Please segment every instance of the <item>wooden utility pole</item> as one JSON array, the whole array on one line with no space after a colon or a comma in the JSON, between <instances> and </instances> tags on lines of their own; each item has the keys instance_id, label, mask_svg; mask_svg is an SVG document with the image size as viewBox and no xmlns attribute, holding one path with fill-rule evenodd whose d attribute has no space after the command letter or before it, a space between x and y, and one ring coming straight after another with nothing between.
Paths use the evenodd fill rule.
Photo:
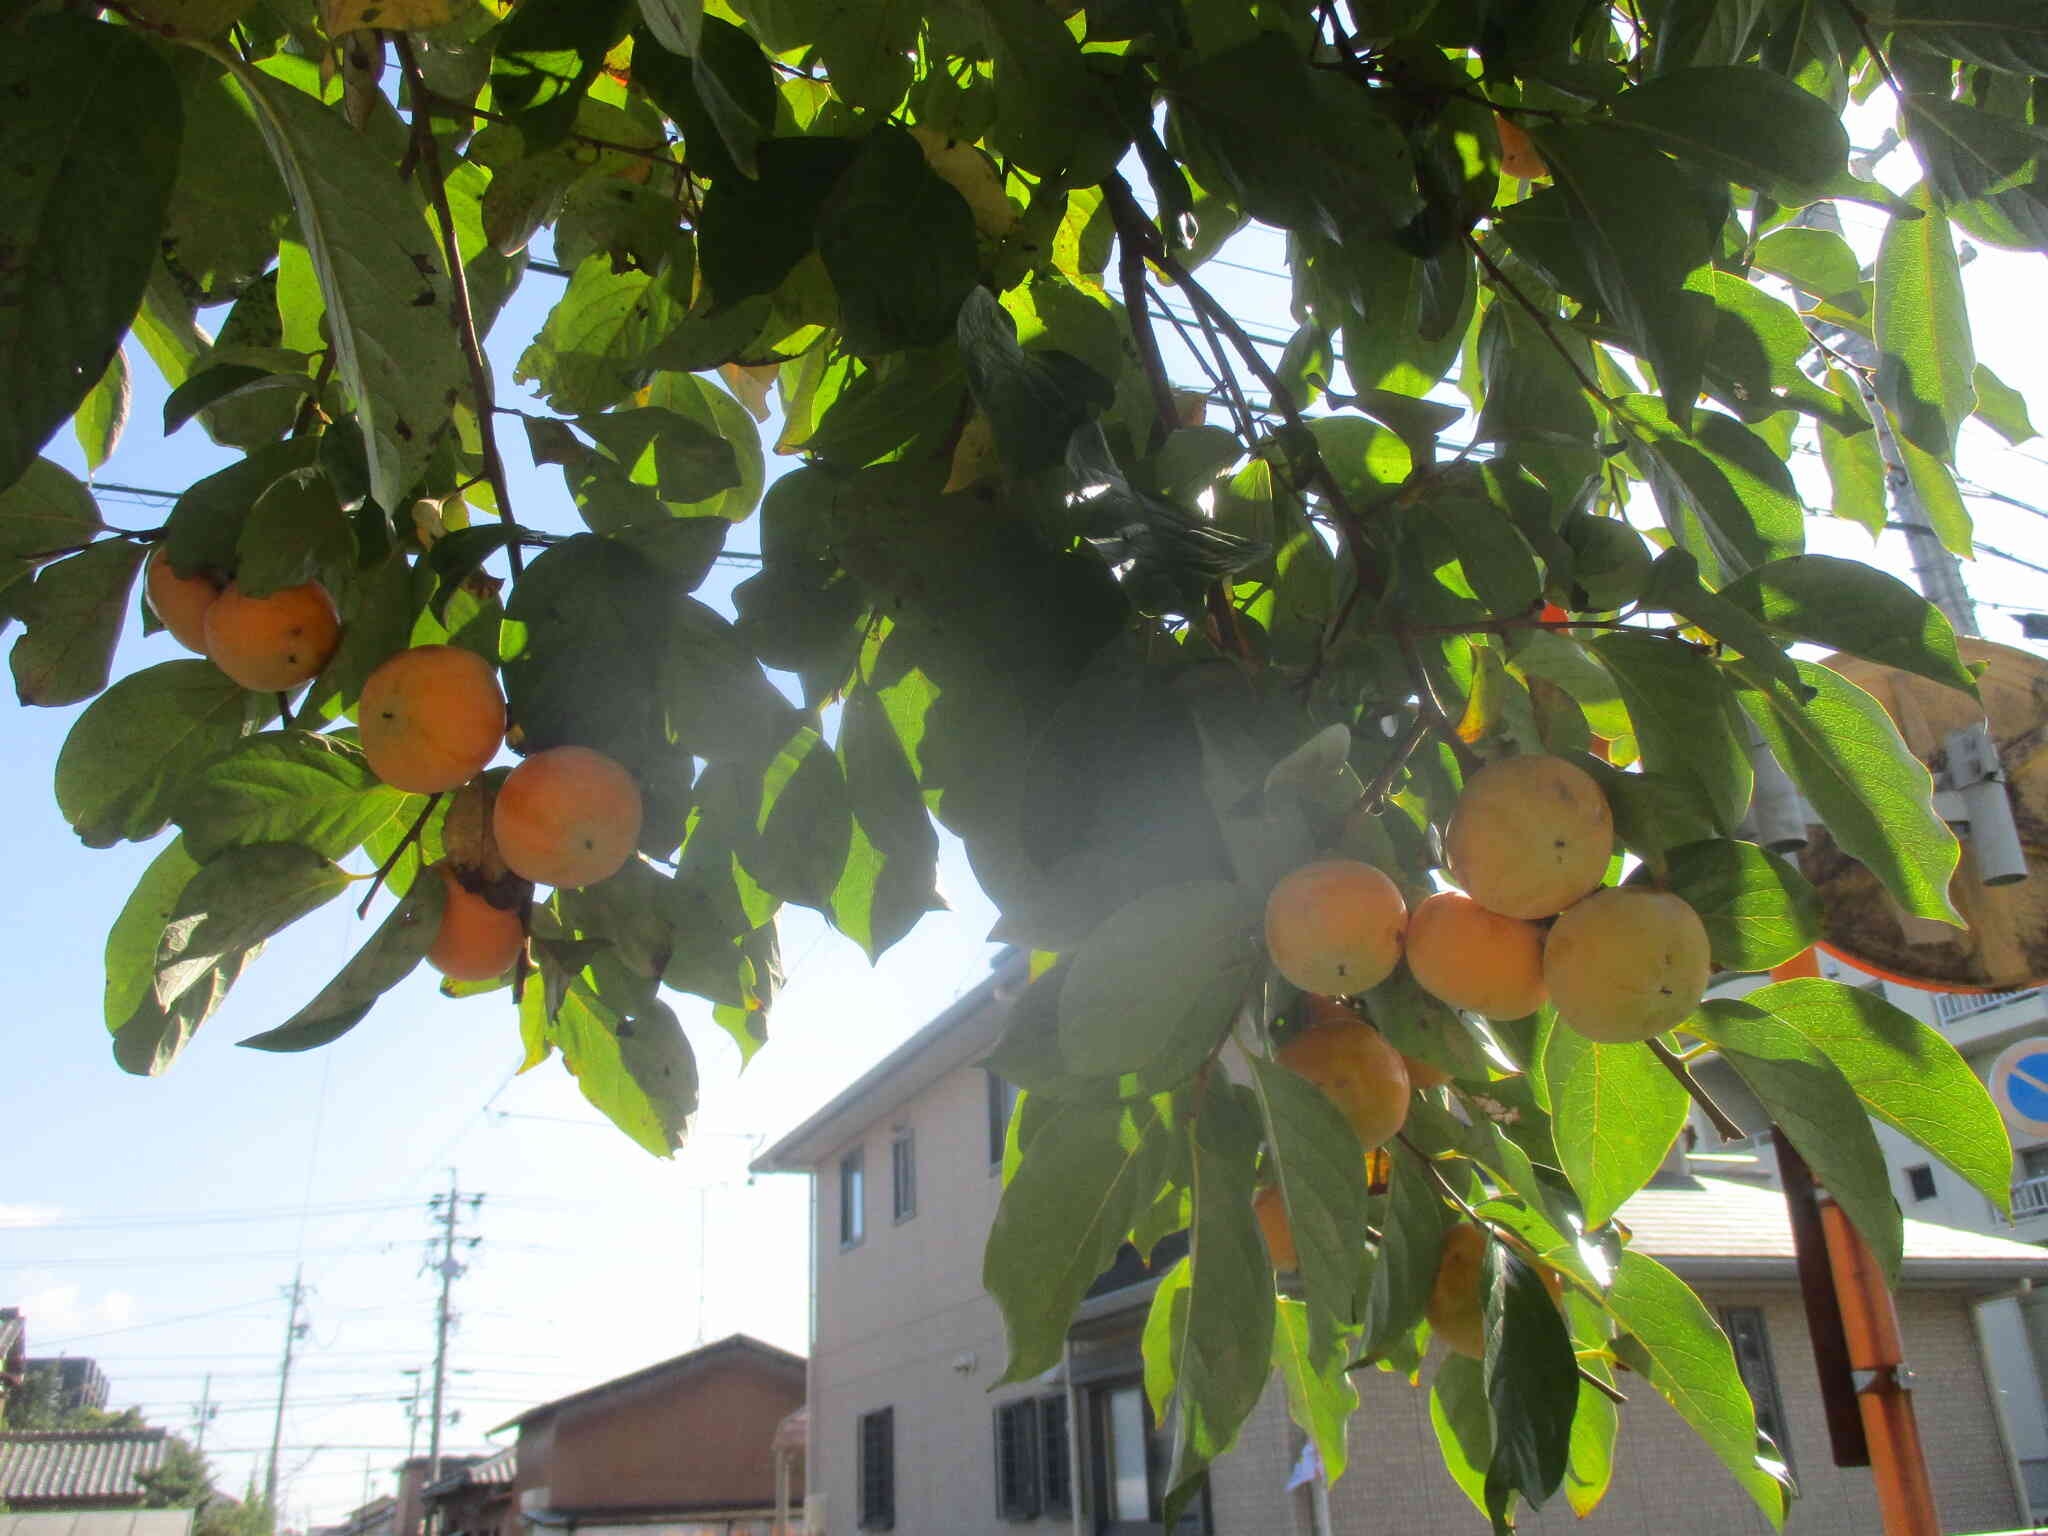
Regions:
<instances>
[{"instance_id":1,"label":"wooden utility pole","mask_svg":"<svg viewBox=\"0 0 2048 1536\"><path fill-rule=\"evenodd\" d=\"M301 1323L299 1313L304 1291L301 1266L295 1268L294 1278L289 1291L289 1309L282 1356L272 1438L270 1446L265 1488L266 1506L273 1511L277 1509L278 1465L291 1368L296 1341L307 1331L307 1325Z\"/></svg>"}]
</instances>

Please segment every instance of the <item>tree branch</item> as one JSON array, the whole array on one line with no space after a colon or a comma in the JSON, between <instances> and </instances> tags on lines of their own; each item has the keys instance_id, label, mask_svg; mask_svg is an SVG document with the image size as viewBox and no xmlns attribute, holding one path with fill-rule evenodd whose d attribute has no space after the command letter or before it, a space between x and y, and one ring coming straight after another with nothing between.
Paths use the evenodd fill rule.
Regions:
<instances>
[{"instance_id":1,"label":"tree branch","mask_svg":"<svg viewBox=\"0 0 2048 1536\"><path fill-rule=\"evenodd\" d=\"M1724 1141L1740 1140L1747 1136L1747 1131L1723 1110L1692 1074L1682 1059L1660 1040L1653 1038L1646 1042L1652 1053L1680 1084L1708 1118Z\"/></svg>"},{"instance_id":2,"label":"tree branch","mask_svg":"<svg viewBox=\"0 0 2048 1536\"><path fill-rule=\"evenodd\" d=\"M481 348L437 144L432 135L432 95L424 84L410 36L394 31L392 35L412 105L412 140L440 230L450 275L454 319L468 365L485 472L493 491L499 517L509 525L513 518L508 482L495 436L492 384L489 369ZM514 579L523 574L523 560L517 540L506 546ZM385 509L395 517L400 509Z\"/></svg>"},{"instance_id":3,"label":"tree branch","mask_svg":"<svg viewBox=\"0 0 2048 1536\"><path fill-rule=\"evenodd\" d=\"M358 919L365 918L371 904L404 853L420 838L427 820L442 797L440 792L428 796L425 804L397 845L375 871L368 891L357 909Z\"/></svg>"},{"instance_id":4,"label":"tree branch","mask_svg":"<svg viewBox=\"0 0 2048 1536\"><path fill-rule=\"evenodd\" d=\"M1401 629L1396 636L1416 690L1419 712L1445 743L1457 761L1462 774L1470 776L1481 764L1470 745L1458 733L1437 696L1412 634Z\"/></svg>"},{"instance_id":5,"label":"tree branch","mask_svg":"<svg viewBox=\"0 0 2048 1536\"><path fill-rule=\"evenodd\" d=\"M1548 314L1519 288L1474 235L1467 231L1464 239L1494 283L1533 319L1550 345L1566 363L1585 392L1607 409L1620 414L1620 404L1607 395L1565 344L1555 329L1555 316Z\"/></svg>"},{"instance_id":6,"label":"tree branch","mask_svg":"<svg viewBox=\"0 0 2048 1536\"><path fill-rule=\"evenodd\" d=\"M1157 433L1161 440L1178 426L1178 418L1164 361L1152 324L1143 245L1148 222L1122 174L1113 174L1101 184L1117 233L1120 281L1129 328L1151 391L1157 417Z\"/></svg>"}]
</instances>

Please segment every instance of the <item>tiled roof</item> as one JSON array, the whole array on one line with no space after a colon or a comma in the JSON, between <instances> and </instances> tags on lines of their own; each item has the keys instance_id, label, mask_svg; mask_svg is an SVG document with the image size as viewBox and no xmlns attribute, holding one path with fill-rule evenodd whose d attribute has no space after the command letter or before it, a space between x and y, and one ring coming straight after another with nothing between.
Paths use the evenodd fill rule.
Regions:
<instances>
[{"instance_id":1,"label":"tiled roof","mask_svg":"<svg viewBox=\"0 0 2048 1536\"><path fill-rule=\"evenodd\" d=\"M749 1357L775 1371L804 1373L805 1358L741 1333L736 1333L682 1355L533 1407L493 1428L492 1434L550 1413L659 1376L687 1376L702 1367L731 1356Z\"/></svg>"},{"instance_id":2,"label":"tiled roof","mask_svg":"<svg viewBox=\"0 0 2048 1536\"><path fill-rule=\"evenodd\" d=\"M1795 1253L1784 1197L1774 1190L1706 1177L1654 1182L1622 1206L1618 1218L1632 1230L1634 1245L1680 1272L1773 1270L1788 1273ZM2048 1281L2048 1249L1983 1234L1910 1219L1904 1222L1903 1283L1982 1280L1989 1289L2009 1285L2026 1276Z\"/></svg>"},{"instance_id":3,"label":"tiled roof","mask_svg":"<svg viewBox=\"0 0 2048 1536\"><path fill-rule=\"evenodd\" d=\"M166 1452L166 1430L159 1429L82 1431L0 1432L0 1502L17 1505L141 1498L143 1491L135 1479L160 1468Z\"/></svg>"},{"instance_id":4,"label":"tiled roof","mask_svg":"<svg viewBox=\"0 0 2048 1536\"><path fill-rule=\"evenodd\" d=\"M511 1445L487 1457L462 1458L438 1480L426 1486L423 1493L430 1497L442 1497L459 1492L466 1488L509 1488L516 1477L516 1445ZM453 1459L444 1458L444 1466Z\"/></svg>"}]
</instances>

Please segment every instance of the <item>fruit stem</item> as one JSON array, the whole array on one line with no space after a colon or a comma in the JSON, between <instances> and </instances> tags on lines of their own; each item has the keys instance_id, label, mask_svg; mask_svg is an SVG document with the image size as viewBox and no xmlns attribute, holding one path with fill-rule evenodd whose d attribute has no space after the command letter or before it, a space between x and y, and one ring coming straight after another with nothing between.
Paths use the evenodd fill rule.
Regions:
<instances>
[{"instance_id":1,"label":"fruit stem","mask_svg":"<svg viewBox=\"0 0 2048 1536\"><path fill-rule=\"evenodd\" d=\"M1741 1140L1749 1133L1718 1105L1708 1092L1691 1073L1684 1058L1656 1038L1646 1042L1651 1052L1682 1086L1711 1122L1724 1141Z\"/></svg>"},{"instance_id":2,"label":"fruit stem","mask_svg":"<svg viewBox=\"0 0 2048 1536\"><path fill-rule=\"evenodd\" d=\"M419 839L428 818L442 797L440 791L430 796L404 835L374 873L369 889L357 909L358 919L366 918L369 907L403 854Z\"/></svg>"}]
</instances>

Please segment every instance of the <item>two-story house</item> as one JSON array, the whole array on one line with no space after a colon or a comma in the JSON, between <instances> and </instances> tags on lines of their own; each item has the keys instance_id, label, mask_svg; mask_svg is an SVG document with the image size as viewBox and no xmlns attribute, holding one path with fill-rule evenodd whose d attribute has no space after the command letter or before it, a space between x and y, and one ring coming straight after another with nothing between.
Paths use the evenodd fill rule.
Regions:
<instances>
[{"instance_id":1,"label":"two-story house","mask_svg":"<svg viewBox=\"0 0 2048 1536\"><path fill-rule=\"evenodd\" d=\"M758 1171L808 1173L814 1180L813 1332L809 1371L808 1530L818 1536L887 1529L923 1536L989 1536L1022 1530L1104 1533L1160 1532L1161 1448L1141 1390L1138 1340L1154 1281L1136 1268L1103 1276L1079 1311L1062 1365L1037 1380L994 1389L1007 1357L1002 1317L981 1284L982 1245L1000 1196L999 1160L1013 1093L982 1068L1024 974L1015 956L756 1160ZM1804 1493L1787 1528L1797 1536L1875 1532L1882 1524L1868 1472L1832 1466L1783 1204L1769 1189L1695 1175L1680 1159L1622 1212L1639 1245L1679 1271L1720 1314L1766 1424L1787 1449ZM1351 1433L1351 1470L1332 1488L1304 1472L1303 1445L1276 1382L1211 1478L1210 1495L1185 1528L1229 1536L1354 1536L1473 1531L1484 1523L1442 1472L1425 1389L1366 1370ZM1898 1301L1944 1524L1955 1531L2010 1529L2025 1520L2020 1475L2005 1437L1971 1310L1978 1299L2048 1278L2048 1257L2014 1242L1911 1221ZM1522 1524L1529 1532L1682 1533L1766 1532L1765 1521L1662 1400L1639 1388L1625 1410L1612 1492L1583 1523L1557 1501Z\"/></svg>"}]
</instances>

